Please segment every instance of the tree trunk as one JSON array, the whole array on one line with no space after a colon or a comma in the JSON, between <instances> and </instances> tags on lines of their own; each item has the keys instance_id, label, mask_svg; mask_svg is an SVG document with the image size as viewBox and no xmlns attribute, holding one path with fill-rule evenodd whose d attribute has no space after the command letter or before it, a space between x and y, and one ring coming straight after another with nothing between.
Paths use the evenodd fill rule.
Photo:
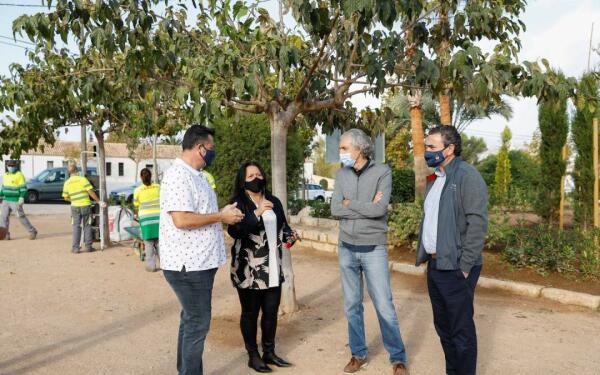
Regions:
<instances>
[{"instance_id":1,"label":"tree trunk","mask_svg":"<svg viewBox=\"0 0 600 375\"><path fill-rule=\"evenodd\" d=\"M421 103L422 93L419 91L413 95L409 95L408 97L410 105L411 127L411 132L413 148L415 183L415 198L417 201L423 198L426 186L426 178L428 171L424 157L425 148L424 139L425 138L422 123L423 112L422 110Z\"/></svg>"},{"instance_id":2,"label":"tree trunk","mask_svg":"<svg viewBox=\"0 0 600 375\"><path fill-rule=\"evenodd\" d=\"M157 163L157 135L153 135L152 155L153 161L153 179L154 183L159 183L159 169Z\"/></svg>"},{"instance_id":3,"label":"tree trunk","mask_svg":"<svg viewBox=\"0 0 600 375\"><path fill-rule=\"evenodd\" d=\"M82 123L81 128L81 139L80 148L81 164L81 168L82 176L86 176L87 174L87 155L86 151L87 151L86 125Z\"/></svg>"},{"instance_id":4,"label":"tree trunk","mask_svg":"<svg viewBox=\"0 0 600 375\"><path fill-rule=\"evenodd\" d=\"M99 197L102 202L106 202L107 200L106 168L105 156L105 152L104 133L101 131L94 131L97 140L98 146L97 153L98 151L98 164L99 186L101 193L99 191ZM108 247L110 242L109 241L108 217L108 213L106 209L100 208L100 214L104 216L103 223L103 231L104 237L103 241L105 246Z\"/></svg>"},{"instance_id":5,"label":"tree trunk","mask_svg":"<svg viewBox=\"0 0 600 375\"><path fill-rule=\"evenodd\" d=\"M285 123L280 114L269 114L269 118L271 129L271 164L272 174L271 178L273 195L279 198L287 215L287 135L289 124ZM284 313L292 313L298 310L298 306L296 298L293 269L291 255L290 251L283 249L282 266L285 281L282 285L281 311Z\"/></svg>"},{"instance_id":6,"label":"tree trunk","mask_svg":"<svg viewBox=\"0 0 600 375\"><path fill-rule=\"evenodd\" d=\"M439 95L440 115L441 125L448 126L452 126L452 117L450 105L450 97L447 92L446 92Z\"/></svg>"}]
</instances>

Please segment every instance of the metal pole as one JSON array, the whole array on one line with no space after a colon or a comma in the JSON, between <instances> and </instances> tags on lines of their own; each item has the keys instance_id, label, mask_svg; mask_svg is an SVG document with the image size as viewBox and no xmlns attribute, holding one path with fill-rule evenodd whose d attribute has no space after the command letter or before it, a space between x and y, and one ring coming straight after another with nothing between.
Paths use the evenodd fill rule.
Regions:
<instances>
[{"instance_id":1,"label":"metal pole","mask_svg":"<svg viewBox=\"0 0 600 375\"><path fill-rule=\"evenodd\" d=\"M598 228L599 226L598 208L599 202L598 203L599 195L599 177L598 154L598 118L593 118L593 158L594 180L594 189L593 193L594 197L593 213L594 217L594 227Z\"/></svg>"}]
</instances>

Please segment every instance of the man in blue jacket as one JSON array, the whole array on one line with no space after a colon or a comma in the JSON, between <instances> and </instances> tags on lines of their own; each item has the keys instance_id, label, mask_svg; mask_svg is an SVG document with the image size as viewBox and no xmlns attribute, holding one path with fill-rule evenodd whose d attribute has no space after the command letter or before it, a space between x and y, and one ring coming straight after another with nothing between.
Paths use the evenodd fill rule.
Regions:
<instances>
[{"instance_id":1,"label":"man in blue jacket","mask_svg":"<svg viewBox=\"0 0 600 375\"><path fill-rule=\"evenodd\" d=\"M425 196L423 220L420 231L416 263L417 266L424 262L428 262L427 282L433 311L435 329L439 335L445 356L447 374L468 375L476 373L477 351L477 341L473 305L475 288L482 268L482 251L488 223L487 210L488 197L486 185L478 171L472 166L461 159L461 137L456 128L449 126L435 127L430 131L425 143L426 149L425 158L428 166L435 169L435 173L429 177Z\"/></svg>"}]
</instances>

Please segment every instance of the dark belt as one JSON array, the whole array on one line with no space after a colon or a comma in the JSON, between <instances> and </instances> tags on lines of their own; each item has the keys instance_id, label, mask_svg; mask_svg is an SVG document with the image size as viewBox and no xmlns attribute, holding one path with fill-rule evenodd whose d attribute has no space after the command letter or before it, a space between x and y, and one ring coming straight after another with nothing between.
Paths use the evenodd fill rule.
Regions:
<instances>
[{"instance_id":1,"label":"dark belt","mask_svg":"<svg viewBox=\"0 0 600 375\"><path fill-rule=\"evenodd\" d=\"M435 252L434 254L430 254L431 259L436 260L437 260L437 255Z\"/></svg>"}]
</instances>

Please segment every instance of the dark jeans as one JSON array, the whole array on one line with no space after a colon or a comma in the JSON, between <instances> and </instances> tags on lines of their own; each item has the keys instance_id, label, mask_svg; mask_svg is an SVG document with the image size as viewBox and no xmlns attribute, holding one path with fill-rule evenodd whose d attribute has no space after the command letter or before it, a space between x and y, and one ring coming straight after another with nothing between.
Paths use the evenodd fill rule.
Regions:
<instances>
[{"instance_id":1,"label":"dark jeans","mask_svg":"<svg viewBox=\"0 0 600 375\"><path fill-rule=\"evenodd\" d=\"M240 321L240 325L246 348L250 355L258 355L257 334L257 329L259 312L262 310L261 324L262 336L262 345L264 353L274 353L275 345L275 339L277 324L278 310L281 298L281 287L276 287L263 290L237 288L242 309Z\"/></svg>"},{"instance_id":2,"label":"dark jeans","mask_svg":"<svg viewBox=\"0 0 600 375\"><path fill-rule=\"evenodd\" d=\"M446 363L446 373L453 375L471 375L476 373L477 353L477 340L475 323L473 319L474 313L474 294L477 282L481 272L481 266L474 266L466 279L461 270L436 270L436 260L430 260L428 264L428 271L427 276L429 295L431 300L434 318L434 326L439 336L444 351Z\"/></svg>"},{"instance_id":3,"label":"dark jeans","mask_svg":"<svg viewBox=\"0 0 600 375\"><path fill-rule=\"evenodd\" d=\"M203 375L202 357L205 339L208 333L211 319L211 299L214 280L217 269L186 272L185 268L181 271L163 271L164 275L177 297L182 307L178 338L177 359L177 368L179 375Z\"/></svg>"}]
</instances>

